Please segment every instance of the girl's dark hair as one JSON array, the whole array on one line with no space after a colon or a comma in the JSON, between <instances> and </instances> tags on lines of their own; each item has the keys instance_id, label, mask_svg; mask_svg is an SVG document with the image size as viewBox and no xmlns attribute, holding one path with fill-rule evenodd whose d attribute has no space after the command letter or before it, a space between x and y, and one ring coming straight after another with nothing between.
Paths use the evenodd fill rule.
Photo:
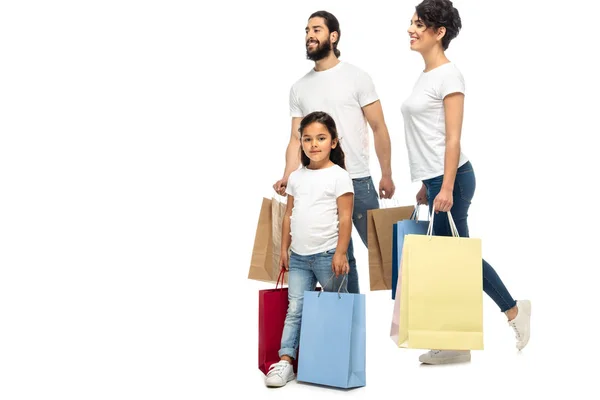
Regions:
<instances>
[{"instance_id":1,"label":"girl's dark hair","mask_svg":"<svg viewBox=\"0 0 600 400\"><path fill-rule=\"evenodd\" d=\"M309 125L316 122L324 125L330 134L332 141L337 138L338 142L335 148L331 149L330 156L330 160L345 170L345 154L342 149L340 144L336 126L334 119L329 114L320 111L316 111L305 116L301 121L299 129L300 136L300 140L302 140L302 136L305 128ZM301 147L301 161L303 166L307 166L310 164L310 160Z\"/></svg>"},{"instance_id":2,"label":"girl's dark hair","mask_svg":"<svg viewBox=\"0 0 600 400\"><path fill-rule=\"evenodd\" d=\"M329 33L336 32L338 33L338 37L336 41L332 45L333 50L335 55L338 59L340 57L341 53L337 48L339 42L341 37L341 34L339 22L335 16L329 12L325 11L317 11L312 14L309 19L317 17L323 18L326 25L329 31Z\"/></svg>"},{"instance_id":3,"label":"girl's dark hair","mask_svg":"<svg viewBox=\"0 0 600 400\"><path fill-rule=\"evenodd\" d=\"M416 14L424 23L428 28L432 27L435 31L441 27L446 27L446 32L442 40L442 44L444 51L448 48L450 43L458 34L462 26L461 19L458 11L453 5L452 1L448 0L425 0L416 6Z\"/></svg>"}]
</instances>

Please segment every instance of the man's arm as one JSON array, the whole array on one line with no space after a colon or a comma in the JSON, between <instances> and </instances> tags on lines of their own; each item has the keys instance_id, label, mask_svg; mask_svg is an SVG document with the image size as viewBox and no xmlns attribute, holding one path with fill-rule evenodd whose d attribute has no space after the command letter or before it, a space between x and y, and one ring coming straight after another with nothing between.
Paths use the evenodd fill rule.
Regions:
<instances>
[{"instance_id":1,"label":"man's arm","mask_svg":"<svg viewBox=\"0 0 600 400\"><path fill-rule=\"evenodd\" d=\"M285 195L285 189L290 174L298 168L301 162L300 153L300 134L298 130L302 119L301 117L293 117L291 125L291 133L289 142L286 151L286 163L283 175L283 177L274 184L273 187L276 192L281 195Z\"/></svg>"},{"instance_id":2,"label":"man's arm","mask_svg":"<svg viewBox=\"0 0 600 400\"><path fill-rule=\"evenodd\" d=\"M380 186L380 196L386 198L391 198L395 190L392 179L391 160L391 142L388 130L384 118L381 102L378 100L363 107L364 114L373 132L374 140L374 145L381 169L382 179ZM382 193L382 188L384 193Z\"/></svg>"},{"instance_id":3,"label":"man's arm","mask_svg":"<svg viewBox=\"0 0 600 400\"><path fill-rule=\"evenodd\" d=\"M373 132L374 140L374 145L381 169L382 177L391 177L391 143L388 130L384 118L381 102L378 100L364 107L363 108L364 114Z\"/></svg>"},{"instance_id":4,"label":"man's arm","mask_svg":"<svg viewBox=\"0 0 600 400\"><path fill-rule=\"evenodd\" d=\"M301 162L300 153L300 136L299 129L302 118L298 117L293 117L292 119L290 140L287 147L286 154L286 166L284 172L284 177L286 182L290 174L298 168Z\"/></svg>"}]
</instances>

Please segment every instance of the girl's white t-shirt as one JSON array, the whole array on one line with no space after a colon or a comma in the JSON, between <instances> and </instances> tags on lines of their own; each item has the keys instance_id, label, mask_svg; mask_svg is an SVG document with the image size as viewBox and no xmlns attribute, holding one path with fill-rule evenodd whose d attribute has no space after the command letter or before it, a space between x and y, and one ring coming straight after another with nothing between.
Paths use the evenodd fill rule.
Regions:
<instances>
[{"instance_id":1,"label":"girl's white t-shirt","mask_svg":"<svg viewBox=\"0 0 600 400\"><path fill-rule=\"evenodd\" d=\"M421 73L413 88L412 92L402 105L401 109L404 119L405 137L412 181L416 182L436 177L444 174L445 146L446 133L445 126L444 98L451 93L465 93L465 85L463 76L455 64L450 62L442 65L430 71ZM461 166L469 160L461 150L458 167Z\"/></svg>"},{"instance_id":2,"label":"girl's white t-shirt","mask_svg":"<svg viewBox=\"0 0 600 400\"><path fill-rule=\"evenodd\" d=\"M294 204L291 217L291 250L300 255L311 255L331 250L337 246L339 227L337 204L337 198L346 193L354 193L353 182L348 172L339 166L335 165L322 169L314 170L303 167L291 173L288 179L286 193L294 197Z\"/></svg>"}]
</instances>

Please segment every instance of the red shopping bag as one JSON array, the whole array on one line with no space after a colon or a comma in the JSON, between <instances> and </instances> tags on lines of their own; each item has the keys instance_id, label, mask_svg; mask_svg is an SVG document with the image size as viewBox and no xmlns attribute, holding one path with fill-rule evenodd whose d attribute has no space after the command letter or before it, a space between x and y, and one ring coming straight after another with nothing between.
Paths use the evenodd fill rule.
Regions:
<instances>
[{"instance_id":1,"label":"red shopping bag","mask_svg":"<svg viewBox=\"0 0 600 400\"><path fill-rule=\"evenodd\" d=\"M282 335L288 306L288 288L283 288L283 276L286 271L283 268L280 272L275 289L259 290L259 301L258 364L260 370L266 375L271 365L278 362L280 358L278 353L280 348ZM282 286L277 288L280 282ZM294 370L296 367L296 363L294 363Z\"/></svg>"},{"instance_id":2,"label":"red shopping bag","mask_svg":"<svg viewBox=\"0 0 600 400\"><path fill-rule=\"evenodd\" d=\"M288 307L288 288L283 288L285 269L282 269L278 277L275 289L259 290L259 302L258 363L259 368L266 376L271 365L280 361L279 350L281 346L281 340ZM298 347L296 357L293 363L294 372L297 372L297 362L300 352ZM313 291L321 291L322 287L314 286ZM277 288L280 282L282 286Z\"/></svg>"}]
</instances>

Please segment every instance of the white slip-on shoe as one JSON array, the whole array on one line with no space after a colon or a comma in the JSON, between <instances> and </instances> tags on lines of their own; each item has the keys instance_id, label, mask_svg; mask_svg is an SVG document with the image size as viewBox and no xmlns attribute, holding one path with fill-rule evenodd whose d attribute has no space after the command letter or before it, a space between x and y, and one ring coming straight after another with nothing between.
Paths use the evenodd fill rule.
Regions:
<instances>
[{"instance_id":1,"label":"white slip-on shoe","mask_svg":"<svg viewBox=\"0 0 600 400\"><path fill-rule=\"evenodd\" d=\"M508 322L513 329L515 333L516 341L517 341L516 346L519 351L523 349L528 343L530 336L531 301L527 300L521 300L517 302L518 315L514 319Z\"/></svg>"},{"instance_id":2,"label":"white slip-on shoe","mask_svg":"<svg viewBox=\"0 0 600 400\"><path fill-rule=\"evenodd\" d=\"M271 365L265 379L265 383L267 387L281 387L286 385L290 381L294 379L295 377L292 364L285 360L280 360L280 361Z\"/></svg>"}]
</instances>

